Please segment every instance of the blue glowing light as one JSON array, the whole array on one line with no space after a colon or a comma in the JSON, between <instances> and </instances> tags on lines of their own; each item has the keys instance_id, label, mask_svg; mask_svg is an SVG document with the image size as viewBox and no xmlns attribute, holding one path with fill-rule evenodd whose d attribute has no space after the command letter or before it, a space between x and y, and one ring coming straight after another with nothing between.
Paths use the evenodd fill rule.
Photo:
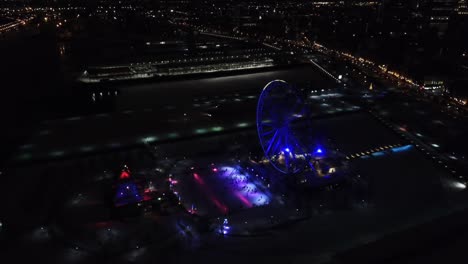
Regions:
<instances>
[{"instance_id":1,"label":"blue glowing light","mask_svg":"<svg viewBox=\"0 0 468 264\"><path fill-rule=\"evenodd\" d=\"M323 154L324 150L323 152L322 147L321 149L320 147L316 149L315 152L317 154Z\"/></svg>"},{"instance_id":2,"label":"blue glowing light","mask_svg":"<svg viewBox=\"0 0 468 264\"><path fill-rule=\"evenodd\" d=\"M222 229L220 230L223 235L226 235L230 229L230 227L228 225L228 220L226 217L223 222Z\"/></svg>"},{"instance_id":3,"label":"blue glowing light","mask_svg":"<svg viewBox=\"0 0 468 264\"><path fill-rule=\"evenodd\" d=\"M396 153L401 152L403 152L409 150L414 146L411 145L404 145L406 146L396 147L391 149L391 151Z\"/></svg>"},{"instance_id":4,"label":"blue glowing light","mask_svg":"<svg viewBox=\"0 0 468 264\"><path fill-rule=\"evenodd\" d=\"M285 152L290 152L290 150L291 149L287 148L286 147Z\"/></svg>"},{"instance_id":5,"label":"blue glowing light","mask_svg":"<svg viewBox=\"0 0 468 264\"><path fill-rule=\"evenodd\" d=\"M136 184L132 182L126 182L128 183L123 183L118 185L116 190L116 194L114 198L114 201L117 206L133 203L137 203L143 200L142 194L141 196L139 192Z\"/></svg>"},{"instance_id":6,"label":"blue glowing light","mask_svg":"<svg viewBox=\"0 0 468 264\"><path fill-rule=\"evenodd\" d=\"M379 152L375 152L371 154L372 156L376 157L380 156L384 156L386 154L384 152L380 151Z\"/></svg>"}]
</instances>

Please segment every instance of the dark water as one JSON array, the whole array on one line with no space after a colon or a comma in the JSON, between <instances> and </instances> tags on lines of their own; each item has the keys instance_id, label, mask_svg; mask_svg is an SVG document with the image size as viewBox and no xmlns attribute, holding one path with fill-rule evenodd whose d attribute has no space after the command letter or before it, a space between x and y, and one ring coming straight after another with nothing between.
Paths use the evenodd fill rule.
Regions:
<instances>
[{"instance_id":1,"label":"dark water","mask_svg":"<svg viewBox=\"0 0 468 264\"><path fill-rule=\"evenodd\" d=\"M2 98L1 110L3 148L0 155L2 159L9 152L11 148L28 139L39 123L45 120L65 118L75 116L92 115L98 113L108 113L149 108L156 109L170 106L174 109L183 111L188 106L193 103L194 98L208 98L216 96L229 96L229 94L240 93L258 94L269 81L277 79L282 79L295 84L310 81L320 88L330 85L330 81L312 66L299 66L287 69L231 75L224 77L202 76L195 78L183 80L154 82L150 83L100 84L90 86L80 85L65 77L69 75L63 62L63 58L59 54L59 48L53 29L46 28L39 34L33 34L16 38L0 40L0 62L2 82L1 88ZM92 97L93 92L98 99L93 102ZM102 98L98 98L101 91L103 94Z\"/></svg>"},{"instance_id":2,"label":"dark water","mask_svg":"<svg viewBox=\"0 0 468 264\"><path fill-rule=\"evenodd\" d=\"M62 80L54 36L46 33L39 35L33 34L29 35L27 31L24 36L14 36L0 39L0 84L1 94L0 115L2 122L2 150L0 150L0 162L9 150L9 146L14 145L28 137L31 130L39 120L45 117L49 113L57 111L52 103L58 98L63 98Z\"/></svg>"},{"instance_id":3,"label":"dark water","mask_svg":"<svg viewBox=\"0 0 468 264\"><path fill-rule=\"evenodd\" d=\"M170 104L177 105L181 105L191 103L194 98L208 98L216 96L223 96L235 93L259 94L267 83L273 80L281 79L293 84L301 83L311 81L315 83L321 88L330 85L330 81L324 78L316 69L311 66L299 66L294 68L282 70L275 70L266 72L252 73L222 77L217 77L194 80L176 81L120 87L120 95L116 100L116 110L140 109L149 107L162 106Z\"/></svg>"}]
</instances>

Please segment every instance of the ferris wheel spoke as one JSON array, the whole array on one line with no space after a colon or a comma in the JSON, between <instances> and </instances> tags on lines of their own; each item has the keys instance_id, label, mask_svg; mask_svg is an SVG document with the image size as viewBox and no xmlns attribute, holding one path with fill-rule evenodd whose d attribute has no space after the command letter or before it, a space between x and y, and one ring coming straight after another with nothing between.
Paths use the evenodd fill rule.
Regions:
<instances>
[{"instance_id":1,"label":"ferris wheel spoke","mask_svg":"<svg viewBox=\"0 0 468 264\"><path fill-rule=\"evenodd\" d=\"M262 124L261 127L262 130L273 130L278 129L272 124Z\"/></svg>"},{"instance_id":2,"label":"ferris wheel spoke","mask_svg":"<svg viewBox=\"0 0 468 264\"><path fill-rule=\"evenodd\" d=\"M291 154L292 154L291 157L292 161L295 162L296 162L296 155L293 151Z\"/></svg>"},{"instance_id":3,"label":"ferris wheel spoke","mask_svg":"<svg viewBox=\"0 0 468 264\"><path fill-rule=\"evenodd\" d=\"M278 134L278 130L276 130L275 133L270 141L269 140L268 146L265 152L268 154L269 152L270 154L270 150L273 145L274 142Z\"/></svg>"},{"instance_id":4,"label":"ferris wheel spoke","mask_svg":"<svg viewBox=\"0 0 468 264\"><path fill-rule=\"evenodd\" d=\"M261 126L266 127L276 128L275 127L274 122L270 120L271 121L265 122L261 122Z\"/></svg>"},{"instance_id":5,"label":"ferris wheel spoke","mask_svg":"<svg viewBox=\"0 0 468 264\"><path fill-rule=\"evenodd\" d=\"M286 170L290 171L289 170L290 166L290 153L286 153L288 154L285 153L285 157Z\"/></svg>"},{"instance_id":6,"label":"ferris wheel spoke","mask_svg":"<svg viewBox=\"0 0 468 264\"><path fill-rule=\"evenodd\" d=\"M262 130L262 134L260 135L265 136L267 136L272 134L277 130L272 130L264 132Z\"/></svg>"},{"instance_id":7,"label":"ferris wheel spoke","mask_svg":"<svg viewBox=\"0 0 468 264\"><path fill-rule=\"evenodd\" d=\"M281 145L283 135L282 137L281 133L277 133L280 135L278 137L277 135L275 142L276 140L276 142L273 147L270 151L271 152L267 152L267 153L271 153L273 155L277 155L279 154L281 150L279 149Z\"/></svg>"},{"instance_id":8,"label":"ferris wheel spoke","mask_svg":"<svg viewBox=\"0 0 468 264\"><path fill-rule=\"evenodd\" d=\"M295 139L294 135L290 132L287 134L286 141L287 142L285 142L288 147L288 149L289 147L291 151L293 154L296 148L295 142L294 138Z\"/></svg>"}]
</instances>

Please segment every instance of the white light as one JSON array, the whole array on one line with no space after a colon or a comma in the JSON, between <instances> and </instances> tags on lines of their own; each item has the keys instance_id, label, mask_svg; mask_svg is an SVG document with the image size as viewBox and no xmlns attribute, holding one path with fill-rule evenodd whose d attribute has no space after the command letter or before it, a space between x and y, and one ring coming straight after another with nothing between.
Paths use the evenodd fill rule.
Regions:
<instances>
[{"instance_id":1,"label":"white light","mask_svg":"<svg viewBox=\"0 0 468 264\"><path fill-rule=\"evenodd\" d=\"M434 146L433 147L439 148L440 146L437 144L434 143L430 145Z\"/></svg>"},{"instance_id":2,"label":"white light","mask_svg":"<svg viewBox=\"0 0 468 264\"><path fill-rule=\"evenodd\" d=\"M339 75L338 78L340 80L344 77L341 75Z\"/></svg>"},{"instance_id":3,"label":"white light","mask_svg":"<svg viewBox=\"0 0 468 264\"><path fill-rule=\"evenodd\" d=\"M466 187L466 185L462 183L459 182L455 182L454 185L454 187L461 189L465 189Z\"/></svg>"}]
</instances>

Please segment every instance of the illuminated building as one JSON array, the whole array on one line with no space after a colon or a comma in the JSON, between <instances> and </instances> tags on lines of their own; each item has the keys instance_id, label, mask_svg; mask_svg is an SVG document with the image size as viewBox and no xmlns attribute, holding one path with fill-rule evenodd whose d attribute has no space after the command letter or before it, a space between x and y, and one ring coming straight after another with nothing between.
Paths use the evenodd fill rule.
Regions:
<instances>
[{"instance_id":1,"label":"illuminated building","mask_svg":"<svg viewBox=\"0 0 468 264\"><path fill-rule=\"evenodd\" d=\"M419 8L419 1L403 0L381 0L377 12L377 21L380 23L384 22L385 23L400 23L407 20L410 16L412 11Z\"/></svg>"},{"instance_id":2,"label":"illuminated building","mask_svg":"<svg viewBox=\"0 0 468 264\"><path fill-rule=\"evenodd\" d=\"M457 0L430 0L425 9L425 17L429 27L437 30L439 35L443 35L448 30L449 22L455 11Z\"/></svg>"},{"instance_id":3,"label":"illuminated building","mask_svg":"<svg viewBox=\"0 0 468 264\"><path fill-rule=\"evenodd\" d=\"M466 0L459 0L457 4L456 3L455 11L457 15L462 16L468 16L468 4Z\"/></svg>"},{"instance_id":4,"label":"illuminated building","mask_svg":"<svg viewBox=\"0 0 468 264\"><path fill-rule=\"evenodd\" d=\"M442 78L434 77L426 77L425 76L424 81L423 89L429 92L437 94L442 94L446 92L446 89L445 82Z\"/></svg>"}]
</instances>

